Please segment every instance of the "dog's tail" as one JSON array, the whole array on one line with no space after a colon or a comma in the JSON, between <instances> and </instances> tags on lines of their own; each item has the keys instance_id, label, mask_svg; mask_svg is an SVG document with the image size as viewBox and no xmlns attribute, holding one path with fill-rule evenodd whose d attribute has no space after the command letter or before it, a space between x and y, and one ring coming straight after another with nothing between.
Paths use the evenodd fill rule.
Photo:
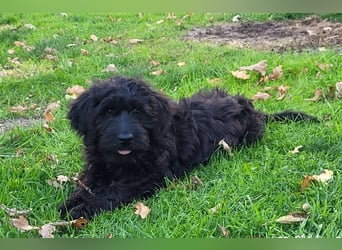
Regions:
<instances>
[{"instance_id":1,"label":"dog's tail","mask_svg":"<svg viewBox=\"0 0 342 250\"><path fill-rule=\"evenodd\" d=\"M317 117L313 116L310 115L303 112L289 110L278 113L270 114L266 114L265 117L266 122L274 122L293 121L297 122L300 121L305 121L316 122L320 122L320 121Z\"/></svg>"}]
</instances>

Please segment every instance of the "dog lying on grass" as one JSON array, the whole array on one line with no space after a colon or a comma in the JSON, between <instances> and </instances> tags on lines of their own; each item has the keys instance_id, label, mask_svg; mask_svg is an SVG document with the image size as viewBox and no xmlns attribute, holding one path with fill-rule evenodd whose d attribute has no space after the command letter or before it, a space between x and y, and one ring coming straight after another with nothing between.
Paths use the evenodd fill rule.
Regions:
<instances>
[{"instance_id":1,"label":"dog lying on grass","mask_svg":"<svg viewBox=\"0 0 342 250\"><path fill-rule=\"evenodd\" d=\"M248 99L242 96L231 96L225 90L216 89L200 92L177 102L172 100L143 81L138 79L116 77L93 85L75 100L72 104L68 115L72 126L83 138L85 147L86 163L78 185L70 196L59 207L62 218L71 218L75 219L80 217L91 218L102 211L110 210L137 199L148 197L165 185L165 178L172 179L176 177L181 177L192 169L207 162L218 147L222 138L232 148L250 144L262 138L267 121L302 120L319 121L314 117L301 112L287 111L269 115L256 110Z\"/></svg>"}]
</instances>

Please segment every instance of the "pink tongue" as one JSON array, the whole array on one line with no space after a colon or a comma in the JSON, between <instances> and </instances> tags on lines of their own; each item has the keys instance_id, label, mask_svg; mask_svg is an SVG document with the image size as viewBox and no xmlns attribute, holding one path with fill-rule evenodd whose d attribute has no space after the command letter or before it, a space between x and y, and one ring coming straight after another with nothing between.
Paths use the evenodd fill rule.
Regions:
<instances>
[{"instance_id":1,"label":"pink tongue","mask_svg":"<svg viewBox=\"0 0 342 250\"><path fill-rule=\"evenodd\" d=\"M131 151L129 150L118 150L118 153L122 155L127 155L131 153Z\"/></svg>"}]
</instances>

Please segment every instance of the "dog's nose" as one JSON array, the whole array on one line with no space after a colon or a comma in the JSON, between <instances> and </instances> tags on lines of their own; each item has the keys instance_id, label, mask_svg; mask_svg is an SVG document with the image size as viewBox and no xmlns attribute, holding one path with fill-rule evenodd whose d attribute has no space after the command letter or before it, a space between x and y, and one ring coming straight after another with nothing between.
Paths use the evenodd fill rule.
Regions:
<instances>
[{"instance_id":1,"label":"dog's nose","mask_svg":"<svg viewBox=\"0 0 342 250\"><path fill-rule=\"evenodd\" d=\"M133 135L130 133L121 133L118 135L118 140L119 138L120 142L128 142L132 140L133 139Z\"/></svg>"}]
</instances>

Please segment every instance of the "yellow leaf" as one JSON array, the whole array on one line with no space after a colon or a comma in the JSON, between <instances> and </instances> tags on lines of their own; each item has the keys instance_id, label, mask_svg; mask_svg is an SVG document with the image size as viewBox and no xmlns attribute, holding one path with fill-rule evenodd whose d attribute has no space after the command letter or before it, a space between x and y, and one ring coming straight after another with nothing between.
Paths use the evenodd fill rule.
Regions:
<instances>
[{"instance_id":1,"label":"yellow leaf","mask_svg":"<svg viewBox=\"0 0 342 250\"><path fill-rule=\"evenodd\" d=\"M178 61L177 66L182 67L186 66L185 65L185 62L179 62Z\"/></svg>"}]
</instances>

